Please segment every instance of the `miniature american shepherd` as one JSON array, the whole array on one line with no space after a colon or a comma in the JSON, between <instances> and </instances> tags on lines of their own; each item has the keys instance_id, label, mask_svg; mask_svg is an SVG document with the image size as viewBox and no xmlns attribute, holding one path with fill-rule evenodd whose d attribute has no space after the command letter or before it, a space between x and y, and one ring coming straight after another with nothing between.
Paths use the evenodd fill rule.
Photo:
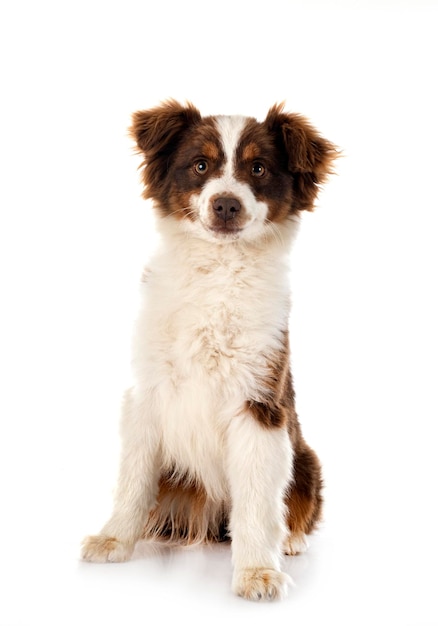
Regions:
<instances>
[{"instance_id":1,"label":"miniature american shepherd","mask_svg":"<svg viewBox=\"0 0 438 626\"><path fill-rule=\"evenodd\" d=\"M304 210L311 211L320 188L330 174L338 150L299 114L285 112L282 104L273 106L263 121L236 115L203 116L192 104L169 100L154 108L134 113L130 133L143 160L141 171L145 199L150 200L156 214L160 245L144 274L141 286L142 299L133 339L133 385L125 394L122 410L120 471L113 513L98 535L85 538L82 549L82 559L94 562L117 562L129 559L138 540L146 539L185 544L230 540L233 567L232 588L236 594L253 601L283 597L291 580L281 569L283 555L294 555L307 547L306 537L321 519L322 481L319 459L303 438L295 407L288 334L290 305L289 254Z\"/></svg>"}]
</instances>

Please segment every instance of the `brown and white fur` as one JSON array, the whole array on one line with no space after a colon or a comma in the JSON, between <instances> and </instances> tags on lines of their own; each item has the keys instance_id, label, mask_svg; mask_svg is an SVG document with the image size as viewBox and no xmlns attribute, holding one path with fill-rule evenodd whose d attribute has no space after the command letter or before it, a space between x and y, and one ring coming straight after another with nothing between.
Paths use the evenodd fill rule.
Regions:
<instances>
[{"instance_id":1,"label":"brown and white fur","mask_svg":"<svg viewBox=\"0 0 438 626\"><path fill-rule=\"evenodd\" d=\"M280 570L282 554L294 554L306 546L306 538L320 518L322 505L320 465L317 456L304 440L296 414L289 359L288 322L290 302L288 268L290 247L298 228L300 211L312 209L320 186L330 172L337 151L301 115L284 113L281 105L272 106L264 122L240 116L202 117L196 107L171 100L153 109L134 113L131 133L144 159L142 174L145 187L144 197L154 201L162 246L151 263L142 286L143 300L133 340L133 386L125 395L121 427L122 449L120 473L113 514L98 535L84 539L82 557L91 562L109 562L129 560L138 539L147 538L189 543L231 538L234 592L248 599L267 599L284 596L290 578Z\"/></svg>"}]
</instances>

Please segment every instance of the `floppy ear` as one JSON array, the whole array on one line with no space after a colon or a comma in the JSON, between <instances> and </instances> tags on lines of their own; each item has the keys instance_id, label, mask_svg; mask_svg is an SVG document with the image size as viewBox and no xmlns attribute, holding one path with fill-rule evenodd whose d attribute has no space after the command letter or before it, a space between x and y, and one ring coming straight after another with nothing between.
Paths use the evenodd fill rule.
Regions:
<instances>
[{"instance_id":1,"label":"floppy ear","mask_svg":"<svg viewBox=\"0 0 438 626\"><path fill-rule=\"evenodd\" d=\"M173 142L180 132L187 126L201 119L200 112L189 102L185 107L175 100L171 99L164 102L159 106L149 110L139 111L133 114L132 119L132 125L129 130L131 135L136 142L138 149L147 155L164 150L168 144Z\"/></svg>"},{"instance_id":2,"label":"floppy ear","mask_svg":"<svg viewBox=\"0 0 438 626\"><path fill-rule=\"evenodd\" d=\"M145 198L155 196L158 189L162 187L171 156L184 130L201 119L201 113L189 102L185 107L175 100L171 99L154 108L137 112L132 115L132 125L129 130L131 137L135 140L138 152L142 153L145 158L140 167L143 167L143 179L146 189L144 194Z\"/></svg>"},{"instance_id":3,"label":"floppy ear","mask_svg":"<svg viewBox=\"0 0 438 626\"><path fill-rule=\"evenodd\" d=\"M326 181L328 175L333 172L332 166L333 162L339 155L335 145L323 138L302 115L291 113L284 113L282 103L274 106L269 110L265 123L269 129L275 133L278 143L285 153L288 169L291 173L294 181L293 186L294 192L293 209L304 210L312 210L319 190L319 186Z\"/></svg>"}]
</instances>

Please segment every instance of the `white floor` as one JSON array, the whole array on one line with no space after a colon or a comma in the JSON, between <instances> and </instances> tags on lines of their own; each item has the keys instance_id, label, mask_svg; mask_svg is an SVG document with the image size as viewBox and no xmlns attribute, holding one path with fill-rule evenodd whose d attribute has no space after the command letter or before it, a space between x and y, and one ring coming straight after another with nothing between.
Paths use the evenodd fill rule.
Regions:
<instances>
[{"instance_id":1,"label":"white floor","mask_svg":"<svg viewBox=\"0 0 438 626\"><path fill-rule=\"evenodd\" d=\"M223 0L213 16L195 1L169 3L28 0L3 4L0 11L2 73L0 221L0 626L88 626L185 622L358 626L438 626L437 420L438 416L437 173L436 148L438 141L436 74L438 4L432 0L301 0L239 3ZM227 545L178 551L141 546L129 564L93 565L78 561L81 537L99 530L109 513L117 467L119 403L128 371L130 330L141 263L154 241L149 209L140 196L137 167L126 132L132 110L155 105L166 96L192 100L205 113L243 113L262 118L273 103L285 99L287 109L302 112L345 151L337 172L321 195L318 211L305 215L293 257L291 339L298 408L305 436L322 459L325 481L325 520L306 554L285 560L284 566L296 583L286 601L270 604L248 603L231 595L230 549Z\"/></svg>"},{"instance_id":2,"label":"white floor","mask_svg":"<svg viewBox=\"0 0 438 626\"><path fill-rule=\"evenodd\" d=\"M84 499L63 497L56 499L50 492L56 484L56 479L42 487L44 505L37 506L42 494L27 494L28 516L18 522L9 518L9 532L3 531L2 563L3 589L0 616L1 626L44 625L144 624L157 619L166 625L184 617L195 624L208 622L237 624L246 619L256 624L284 619L300 625L338 624L419 626L437 624L438 614L436 603L436 539L431 540L432 530L429 526L426 535L419 528L411 534L402 521L380 512L374 523L364 507L354 502L348 515L346 507L329 506L332 517L314 537L308 553L285 560L285 570L294 578L295 586L286 600L270 604L251 603L235 597L230 592L230 547L224 544L183 550L171 550L140 545L130 563L97 565L78 562L78 543L86 515L75 513L74 507L83 507ZM362 498L369 507L374 506L368 492ZM32 490L39 488L30 479ZM46 507L53 496L53 505Z\"/></svg>"}]
</instances>

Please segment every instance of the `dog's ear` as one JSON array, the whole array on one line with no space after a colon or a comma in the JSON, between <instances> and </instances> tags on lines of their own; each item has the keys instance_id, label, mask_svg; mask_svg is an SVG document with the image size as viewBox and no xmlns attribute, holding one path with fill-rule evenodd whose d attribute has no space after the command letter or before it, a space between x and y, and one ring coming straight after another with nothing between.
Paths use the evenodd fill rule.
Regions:
<instances>
[{"instance_id":1,"label":"dog's ear","mask_svg":"<svg viewBox=\"0 0 438 626\"><path fill-rule=\"evenodd\" d=\"M131 135L135 141L139 151L145 154L147 159L155 154L165 151L170 144L174 143L180 133L187 127L201 119L200 112L190 103L184 106L179 103L175 100L171 99L154 108L147 110L139 111L133 114L132 119L132 125L129 130Z\"/></svg>"},{"instance_id":2,"label":"dog's ear","mask_svg":"<svg viewBox=\"0 0 438 626\"><path fill-rule=\"evenodd\" d=\"M293 208L300 210L312 210L321 184L325 182L329 174L333 173L332 164L339 155L335 145L322 137L305 118L298 114L283 112L283 104L277 104L270 109L264 123L275 136L280 147L285 153L288 169L292 175L294 183L294 193Z\"/></svg>"},{"instance_id":3,"label":"dog's ear","mask_svg":"<svg viewBox=\"0 0 438 626\"><path fill-rule=\"evenodd\" d=\"M169 100L156 107L148 110L138 111L132 115L132 125L129 130L131 136L135 141L137 149L144 156L144 160L141 165L143 182L145 186L143 198L155 198L159 203L163 198L169 182L166 176L172 156L181 137L186 130L201 119L201 114L192 104L188 103L184 106L174 100Z\"/></svg>"}]
</instances>

